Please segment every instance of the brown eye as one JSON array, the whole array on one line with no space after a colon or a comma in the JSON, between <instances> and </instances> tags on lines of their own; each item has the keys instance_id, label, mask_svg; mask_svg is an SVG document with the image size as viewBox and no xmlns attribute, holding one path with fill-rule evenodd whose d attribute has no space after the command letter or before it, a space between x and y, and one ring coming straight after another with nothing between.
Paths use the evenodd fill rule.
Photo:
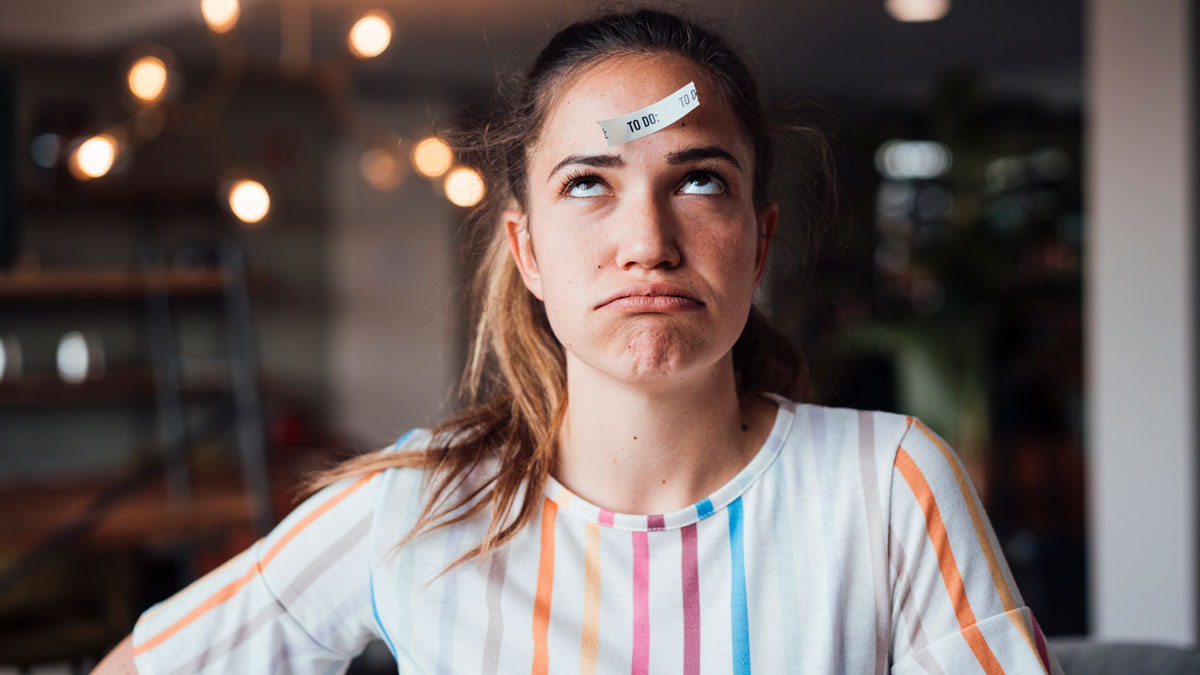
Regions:
<instances>
[{"instance_id":1,"label":"brown eye","mask_svg":"<svg viewBox=\"0 0 1200 675\"><path fill-rule=\"evenodd\" d=\"M566 187L565 193L569 196L582 198L603 196L608 194L607 189L595 176L583 176L570 181Z\"/></svg>"},{"instance_id":2,"label":"brown eye","mask_svg":"<svg viewBox=\"0 0 1200 675\"><path fill-rule=\"evenodd\" d=\"M725 186L720 180L711 174L706 172L698 172L690 175L686 178L680 190L683 194L692 194L711 195L720 194L725 191Z\"/></svg>"}]
</instances>

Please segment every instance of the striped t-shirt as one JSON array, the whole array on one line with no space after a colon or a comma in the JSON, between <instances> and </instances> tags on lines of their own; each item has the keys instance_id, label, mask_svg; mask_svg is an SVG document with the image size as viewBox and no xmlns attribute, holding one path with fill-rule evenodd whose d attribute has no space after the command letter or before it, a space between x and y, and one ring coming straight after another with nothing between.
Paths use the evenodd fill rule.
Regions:
<instances>
[{"instance_id":1,"label":"striped t-shirt","mask_svg":"<svg viewBox=\"0 0 1200 675\"><path fill-rule=\"evenodd\" d=\"M447 565L482 540L490 517L485 514L396 547L423 505L421 471L396 468L329 486L303 503L263 540L142 616L133 631L135 662L140 673L338 673L372 639L386 642L402 673L747 673L878 674L1061 673L1030 610L1024 606L976 493L959 460L940 438L917 420L894 414L812 406L779 399L779 412L764 447L733 479L706 499L673 513L646 515L615 513L591 504L549 479L540 513L518 536L486 560L471 560L442 575ZM430 441L429 431L418 430L397 441L397 448L421 448Z\"/></svg>"}]
</instances>

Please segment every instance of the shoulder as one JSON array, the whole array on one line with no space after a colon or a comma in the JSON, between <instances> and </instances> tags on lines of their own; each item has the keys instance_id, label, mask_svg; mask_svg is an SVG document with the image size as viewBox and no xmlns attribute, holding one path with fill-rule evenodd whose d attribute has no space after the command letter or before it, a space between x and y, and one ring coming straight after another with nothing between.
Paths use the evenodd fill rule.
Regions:
<instances>
[{"instance_id":1,"label":"shoulder","mask_svg":"<svg viewBox=\"0 0 1200 675\"><path fill-rule=\"evenodd\" d=\"M875 463L891 467L897 451L919 420L910 416L891 412L827 406L798 402L778 397L772 397L791 418L790 429L787 434L787 443L792 446L802 446L817 452L823 452L834 458L860 460L870 458Z\"/></svg>"}]
</instances>

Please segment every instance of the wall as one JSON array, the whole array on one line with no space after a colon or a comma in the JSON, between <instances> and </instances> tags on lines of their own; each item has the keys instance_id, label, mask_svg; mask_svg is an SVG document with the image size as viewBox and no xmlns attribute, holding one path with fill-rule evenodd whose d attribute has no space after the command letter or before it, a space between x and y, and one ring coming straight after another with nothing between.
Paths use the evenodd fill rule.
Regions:
<instances>
[{"instance_id":1,"label":"wall","mask_svg":"<svg viewBox=\"0 0 1200 675\"><path fill-rule=\"evenodd\" d=\"M1194 116L1190 67L1190 1L1091 0L1088 7L1088 244L1086 268L1088 407L1092 629L1097 638L1195 643L1197 636L1196 408L1193 249L1194 226L1192 121Z\"/></svg>"}]
</instances>

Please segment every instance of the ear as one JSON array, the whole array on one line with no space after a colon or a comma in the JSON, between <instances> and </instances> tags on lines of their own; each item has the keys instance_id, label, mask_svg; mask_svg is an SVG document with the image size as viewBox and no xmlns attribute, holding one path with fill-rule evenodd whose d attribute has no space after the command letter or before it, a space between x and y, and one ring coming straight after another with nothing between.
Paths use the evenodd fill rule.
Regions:
<instances>
[{"instance_id":1,"label":"ear","mask_svg":"<svg viewBox=\"0 0 1200 675\"><path fill-rule=\"evenodd\" d=\"M527 289L539 300L543 300L540 273L534 254L530 232L528 226L528 215L515 210L506 210L503 215L504 224L511 253Z\"/></svg>"},{"instance_id":2,"label":"ear","mask_svg":"<svg viewBox=\"0 0 1200 675\"><path fill-rule=\"evenodd\" d=\"M771 202L758 211L758 234L755 264L755 282L756 286L764 274L770 245L777 227L779 211L778 204Z\"/></svg>"}]
</instances>

